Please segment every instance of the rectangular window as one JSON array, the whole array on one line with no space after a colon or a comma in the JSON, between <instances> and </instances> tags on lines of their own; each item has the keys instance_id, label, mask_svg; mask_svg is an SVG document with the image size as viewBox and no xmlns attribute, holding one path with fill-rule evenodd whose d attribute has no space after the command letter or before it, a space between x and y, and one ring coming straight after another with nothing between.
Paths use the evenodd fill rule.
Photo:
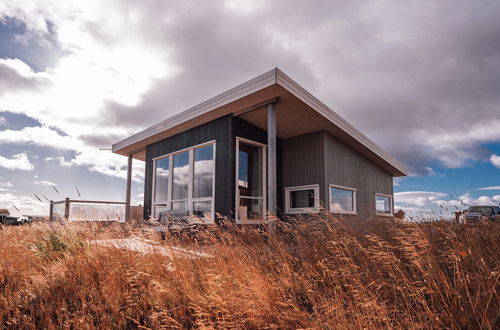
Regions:
<instances>
[{"instance_id":1,"label":"rectangular window","mask_svg":"<svg viewBox=\"0 0 500 330\"><path fill-rule=\"evenodd\" d=\"M155 183L154 200L159 202L163 201L166 202L167 200L168 187L169 175L169 159L170 158L167 157L156 160L155 165L156 163L155 170Z\"/></svg>"},{"instance_id":2,"label":"rectangular window","mask_svg":"<svg viewBox=\"0 0 500 330\"><path fill-rule=\"evenodd\" d=\"M214 172L213 145L209 145L201 148L195 149L194 154L193 194L193 198L212 197L213 182Z\"/></svg>"},{"instance_id":3,"label":"rectangular window","mask_svg":"<svg viewBox=\"0 0 500 330\"><path fill-rule=\"evenodd\" d=\"M356 189L345 187L330 185L330 196L329 207L331 212L338 213L345 213L356 214Z\"/></svg>"},{"instance_id":4,"label":"rectangular window","mask_svg":"<svg viewBox=\"0 0 500 330\"><path fill-rule=\"evenodd\" d=\"M293 213L297 214L302 213L313 213L318 211L320 206L319 199L319 185L310 185L306 186L289 187L285 188L285 213Z\"/></svg>"},{"instance_id":5,"label":"rectangular window","mask_svg":"<svg viewBox=\"0 0 500 330\"><path fill-rule=\"evenodd\" d=\"M392 196L388 195L378 194L377 193L375 197L376 199L376 212L381 215L392 215L393 213L392 200Z\"/></svg>"},{"instance_id":6,"label":"rectangular window","mask_svg":"<svg viewBox=\"0 0 500 330\"><path fill-rule=\"evenodd\" d=\"M189 172L189 152L183 152L173 156L173 179L172 200L182 200L188 198Z\"/></svg>"},{"instance_id":7,"label":"rectangular window","mask_svg":"<svg viewBox=\"0 0 500 330\"><path fill-rule=\"evenodd\" d=\"M171 211L176 214L196 215L207 220L213 220L214 214L214 194L215 172L215 142L210 142L201 145L192 147L187 149L154 159L153 164L154 171L152 203L153 217L157 220L161 211Z\"/></svg>"}]
</instances>

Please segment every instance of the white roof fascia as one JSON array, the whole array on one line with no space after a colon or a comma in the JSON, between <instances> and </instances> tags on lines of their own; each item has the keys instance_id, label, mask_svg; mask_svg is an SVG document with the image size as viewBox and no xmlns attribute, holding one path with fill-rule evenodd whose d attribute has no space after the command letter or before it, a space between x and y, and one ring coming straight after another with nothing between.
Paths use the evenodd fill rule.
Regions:
<instances>
[{"instance_id":1,"label":"white roof fascia","mask_svg":"<svg viewBox=\"0 0 500 330\"><path fill-rule=\"evenodd\" d=\"M178 125L230 103L265 88L276 84L276 68L218 95L208 100L190 108L144 130L122 140L112 145L112 151L114 152L127 147Z\"/></svg>"}]
</instances>

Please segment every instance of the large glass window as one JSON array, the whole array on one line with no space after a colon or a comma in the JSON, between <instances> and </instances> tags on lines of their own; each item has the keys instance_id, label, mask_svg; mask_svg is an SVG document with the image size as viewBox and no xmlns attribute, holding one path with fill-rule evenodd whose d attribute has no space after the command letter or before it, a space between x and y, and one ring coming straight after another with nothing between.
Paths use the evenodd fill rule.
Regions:
<instances>
[{"instance_id":1,"label":"large glass window","mask_svg":"<svg viewBox=\"0 0 500 330\"><path fill-rule=\"evenodd\" d=\"M310 186L305 186L289 187L285 188L285 209L286 213L308 213L317 212L319 209L319 185L308 185Z\"/></svg>"},{"instance_id":2,"label":"large glass window","mask_svg":"<svg viewBox=\"0 0 500 330\"><path fill-rule=\"evenodd\" d=\"M337 213L356 213L356 190L351 188L342 187L330 185L330 211Z\"/></svg>"},{"instance_id":3,"label":"large glass window","mask_svg":"<svg viewBox=\"0 0 500 330\"><path fill-rule=\"evenodd\" d=\"M167 157L156 160L155 177L155 181L154 190L155 188L154 197L154 201L167 201L168 186L169 176L169 159L170 158Z\"/></svg>"},{"instance_id":4,"label":"large glass window","mask_svg":"<svg viewBox=\"0 0 500 330\"><path fill-rule=\"evenodd\" d=\"M380 194L376 194L376 209L377 213L386 214L390 215L391 213L392 215L392 197L390 196Z\"/></svg>"},{"instance_id":5,"label":"large glass window","mask_svg":"<svg viewBox=\"0 0 500 330\"><path fill-rule=\"evenodd\" d=\"M175 200L188 199L189 174L189 152L184 152L179 154L174 155L173 160L173 182L172 199Z\"/></svg>"},{"instance_id":6,"label":"large glass window","mask_svg":"<svg viewBox=\"0 0 500 330\"><path fill-rule=\"evenodd\" d=\"M213 190L215 171L214 155L215 149L215 143L211 143L203 145L196 146L181 152L171 154L154 160L153 209L153 216L157 219L161 211L171 211L177 214L195 215L206 219L208 218L212 219L214 214L214 194Z\"/></svg>"},{"instance_id":7,"label":"large glass window","mask_svg":"<svg viewBox=\"0 0 500 330\"><path fill-rule=\"evenodd\" d=\"M214 167L214 162L213 158L214 154L213 145L210 145L200 148L194 150L194 154L193 197L195 198L208 197L212 196L213 185Z\"/></svg>"}]
</instances>

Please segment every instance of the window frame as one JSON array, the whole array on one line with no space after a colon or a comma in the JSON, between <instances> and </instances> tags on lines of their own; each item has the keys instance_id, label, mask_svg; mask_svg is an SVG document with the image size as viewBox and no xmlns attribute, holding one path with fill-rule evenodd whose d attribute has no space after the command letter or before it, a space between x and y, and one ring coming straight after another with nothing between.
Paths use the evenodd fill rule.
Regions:
<instances>
[{"instance_id":1,"label":"window frame","mask_svg":"<svg viewBox=\"0 0 500 330\"><path fill-rule=\"evenodd\" d=\"M386 194L380 193L375 193L375 197L374 201L375 203L375 207L376 215L379 216L393 217L394 215L394 200L393 195ZM390 213L380 212L377 209L377 196L388 197L390 200L390 204L389 202L390 208Z\"/></svg>"},{"instance_id":2,"label":"window frame","mask_svg":"<svg viewBox=\"0 0 500 330\"><path fill-rule=\"evenodd\" d=\"M329 210L331 213L340 214L344 214L357 215L357 189L355 188L347 187L333 184L329 184L328 189L328 206ZM341 210L333 209L331 204L331 188L335 188L345 190L347 190L352 192L353 202L353 211L345 210Z\"/></svg>"},{"instance_id":3,"label":"window frame","mask_svg":"<svg viewBox=\"0 0 500 330\"><path fill-rule=\"evenodd\" d=\"M262 143L251 140L237 136L235 139L235 151L236 149L235 158L235 214L235 224L264 224L267 218L266 214L267 210L267 145ZM239 187L239 157L240 143L243 143L253 145L262 148L263 165L262 172L263 195L262 198L258 197L246 196L240 196ZM239 214L238 210L240 198L247 199L251 199L258 200L262 201L263 205L263 218L261 219L245 220L239 219Z\"/></svg>"},{"instance_id":4,"label":"window frame","mask_svg":"<svg viewBox=\"0 0 500 330\"><path fill-rule=\"evenodd\" d=\"M290 186L284 188L285 196L285 214L312 214L320 212L320 207L319 184L310 184L312 185ZM312 188L314 191L314 208L291 208L290 201L291 203L290 192L296 191L311 190Z\"/></svg>"},{"instance_id":5,"label":"window frame","mask_svg":"<svg viewBox=\"0 0 500 330\"><path fill-rule=\"evenodd\" d=\"M211 201L211 217L202 219L207 223L211 224L215 223L215 193L216 171L216 140L212 140L206 142L185 148L166 154L152 158L153 168L151 204L151 215L153 219L158 220L159 216L155 212L155 207L165 207L166 210L172 210L172 202L187 202L186 214L193 215L193 206L194 202L205 201ZM203 197L193 198L194 174L194 153L195 149L213 145L213 172L212 193L212 197ZM188 194L187 199L172 199L173 187L173 157L176 155L184 152L188 152L188 165L189 169L188 182ZM169 169L167 193L167 201L155 201L156 175L156 161L169 157Z\"/></svg>"}]
</instances>

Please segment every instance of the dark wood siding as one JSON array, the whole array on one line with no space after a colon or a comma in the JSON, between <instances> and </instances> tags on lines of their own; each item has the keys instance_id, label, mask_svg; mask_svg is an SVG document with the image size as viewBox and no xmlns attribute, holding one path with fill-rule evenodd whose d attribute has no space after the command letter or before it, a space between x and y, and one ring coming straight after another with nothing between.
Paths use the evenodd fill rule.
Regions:
<instances>
[{"instance_id":1,"label":"dark wood siding","mask_svg":"<svg viewBox=\"0 0 500 330\"><path fill-rule=\"evenodd\" d=\"M235 150L232 128L233 118L231 114L212 121L188 130L168 138L147 146L146 153L145 183L144 202L144 218L148 220L151 213L152 191L153 163L152 159L164 155L209 141L216 140L216 153L215 162L216 166L215 175L215 212L225 216L232 217L232 213L234 209L234 177L235 169L234 148Z\"/></svg>"},{"instance_id":2,"label":"dark wood siding","mask_svg":"<svg viewBox=\"0 0 500 330\"><path fill-rule=\"evenodd\" d=\"M393 195L393 182L392 175L376 165L362 155L336 139L327 132L322 132L325 140L326 162L326 183L331 184L338 185L357 189L357 209L358 217L367 218L374 218L376 214L375 203L375 193L380 193Z\"/></svg>"},{"instance_id":3,"label":"dark wood siding","mask_svg":"<svg viewBox=\"0 0 500 330\"><path fill-rule=\"evenodd\" d=\"M289 187L307 185L318 184L320 189L320 201L323 206L325 202L325 175L324 142L323 132L320 131L286 139L282 140L282 167L283 187Z\"/></svg>"}]
</instances>

